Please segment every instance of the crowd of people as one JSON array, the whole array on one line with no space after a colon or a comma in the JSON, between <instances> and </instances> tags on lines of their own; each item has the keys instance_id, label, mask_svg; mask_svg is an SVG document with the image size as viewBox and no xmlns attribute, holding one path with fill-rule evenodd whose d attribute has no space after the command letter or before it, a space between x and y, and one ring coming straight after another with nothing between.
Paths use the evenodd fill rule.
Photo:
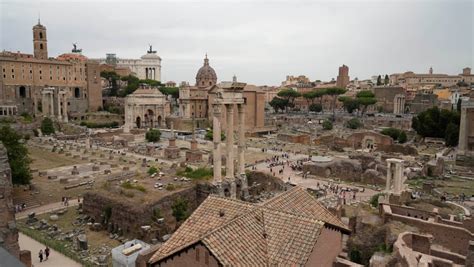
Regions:
<instances>
[{"instance_id":1,"label":"crowd of people","mask_svg":"<svg viewBox=\"0 0 474 267\"><path fill-rule=\"evenodd\" d=\"M17 213L23 211L25 208L26 210L26 203L21 203L23 204L16 204L15 207L15 213Z\"/></svg>"}]
</instances>

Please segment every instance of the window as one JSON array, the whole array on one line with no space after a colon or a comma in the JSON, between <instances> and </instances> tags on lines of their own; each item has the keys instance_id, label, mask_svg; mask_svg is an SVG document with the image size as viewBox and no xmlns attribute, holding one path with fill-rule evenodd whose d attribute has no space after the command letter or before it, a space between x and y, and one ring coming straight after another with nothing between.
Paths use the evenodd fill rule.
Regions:
<instances>
[{"instance_id":1,"label":"window","mask_svg":"<svg viewBox=\"0 0 474 267\"><path fill-rule=\"evenodd\" d=\"M207 251L205 251L205 264L209 264L209 252Z\"/></svg>"},{"instance_id":2,"label":"window","mask_svg":"<svg viewBox=\"0 0 474 267\"><path fill-rule=\"evenodd\" d=\"M25 98L26 96L26 88L23 86L22 85L19 89L19 94L21 98Z\"/></svg>"},{"instance_id":3,"label":"window","mask_svg":"<svg viewBox=\"0 0 474 267\"><path fill-rule=\"evenodd\" d=\"M39 32L39 38L42 39L43 37L43 33L41 32ZM41 46L41 48L42 48L42 47Z\"/></svg>"},{"instance_id":4,"label":"window","mask_svg":"<svg viewBox=\"0 0 474 267\"><path fill-rule=\"evenodd\" d=\"M74 93L75 98L80 98L80 89L76 87Z\"/></svg>"},{"instance_id":5,"label":"window","mask_svg":"<svg viewBox=\"0 0 474 267\"><path fill-rule=\"evenodd\" d=\"M43 49L43 44L40 44L40 49Z\"/></svg>"}]
</instances>

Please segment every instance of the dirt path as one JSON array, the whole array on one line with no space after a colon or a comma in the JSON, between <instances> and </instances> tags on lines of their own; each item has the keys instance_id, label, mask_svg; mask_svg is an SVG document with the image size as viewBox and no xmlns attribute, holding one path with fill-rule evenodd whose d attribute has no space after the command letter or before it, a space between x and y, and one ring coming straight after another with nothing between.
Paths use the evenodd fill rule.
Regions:
<instances>
[{"instance_id":1,"label":"dirt path","mask_svg":"<svg viewBox=\"0 0 474 267\"><path fill-rule=\"evenodd\" d=\"M57 203L52 203L33 208L20 212L15 215L16 219L22 219L27 217L29 213L34 212L36 213L36 215L42 214L65 208L65 207L62 202L55 202ZM77 199L70 199L69 202L69 206L77 206L78 204Z\"/></svg>"},{"instance_id":2,"label":"dirt path","mask_svg":"<svg viewBox=\"0 0 474 267\"><path fill-rule=\"evenodd\" d=\"M44 245L29 237L21 233L19 235L19 244L22 250L31 250L32 263L34 267L81 267L82 265L63 255L52 249L50 249L50 255L48 260L40 263L39 259L38 254L41 249L44 251L45 247Z\"/></svg>"}]
</instances>

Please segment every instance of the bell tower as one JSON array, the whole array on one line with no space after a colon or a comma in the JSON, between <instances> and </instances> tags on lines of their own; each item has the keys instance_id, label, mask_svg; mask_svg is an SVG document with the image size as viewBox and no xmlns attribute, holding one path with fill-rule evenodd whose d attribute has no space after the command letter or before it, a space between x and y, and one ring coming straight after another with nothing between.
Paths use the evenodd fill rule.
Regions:
<instances>
[{"instance_id":1,"label":"bell tower","mask_svg":"<svg viewBox=\"0 0 474 267\"><path fill-rule=\"evenodd\" d=\"M33 27L33 32L34 52L34 57L38 59L48 59L47 40L46 31L46 27L42 26L39 19L38 24Z\"/></svg>"}]
</instances>

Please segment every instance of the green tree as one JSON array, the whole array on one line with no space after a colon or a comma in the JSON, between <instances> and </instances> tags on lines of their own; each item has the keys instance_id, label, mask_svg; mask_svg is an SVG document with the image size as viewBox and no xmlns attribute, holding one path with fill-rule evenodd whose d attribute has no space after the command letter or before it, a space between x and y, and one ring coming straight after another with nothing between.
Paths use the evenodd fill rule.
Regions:
<instances>
[{"instance_id":1,"label":"green tree","mask_svg":"<svg viewBox=\"0 0 474 267\"><path fill-rule=\"evenodd\" d=\"M178 222L185 220L189 215L188 212L188 201L180 197L176 199L171 208L172 208L172 214Z\"/></svg>"},{"instance_id":2,"label":"green tree","mask_svg":"<svg viewBox=\"0 0 474 267\"><path fill-rule=\"evenodd\" d=\"M407 140L407 136L405 131L401 131L401 132L398 137L398 142L402 144L406 142Z\"/></svg>"},{"instance_id":3,"label":"green tree","mask_svg":"<svg viewBox=\"0 0 474 267\"><path fill-rule=\"evenodd\" d=\"M102 71L100 74L101 77L107 79L109 82L110 86L111 86L109 95L112 96L117 96L118 91L119 89L118 82L117 82L120 78L120 77L116 72L112 71Z\"/></svg>"},{"instance_id":4,"label":"green tree","mask_svg":"<svg viewBox=\"0 0 474 267\"><path fill-rule=\"evenodd\" d=\"M311 104L309 107L309 111L314 112L321 112L322 110L322 106L319 104Z\"/></svg>"},{"instance_id":5,"label":"green tree","mask_svg":"<svg viewBox=\"0 0 474 267\"><path fill-rule=\"evenodd\" d=\"M349 120L345 124L347 128L353 129L357 129L363 126L363 125L357 118L353 118Z\"/></svg>"},{"instance_id":6,"label":"green tree","mask_svg":"<svg viewBox=\"0 0 474 267\"><path fill-rule=\"evenodd\" d=\"M287 99L284 99L279 97L275 97L269 102L270 106L276 111L274 112L278 113L280 109L281 110L283 111L288 106L289 102Z\"/></svg>"},{"instance_id":7,"label":"green tree","mask_svg":"<svg viewBox=\"0 0 474 267\"><path fill-rule=\"evenodd\" d=\"M447 146L454 147L458 145L459 137L459 126L452 122L450 122L447 127L446 129L445 138L445 142Z\"/></svg>"},{"instance_id":8,"label":"green tree","mask_svg":"<svg viewBox=\"0 0 474 267\"><path fill-rule=\"evenodd\" d=\"M393 139L396 140L398 139L401 133L401 130L394 128L386 128L381 131L381 134L389 136Z\"/></svg>"},{"instance_id":9,"label":"green tree","mask_svg":"<svg viewBox=\"0 0 474 267\"><path fill-rule=\"evenodd\" d=\"M161 136L161 132L157 129L151 129L146 133L145 137L148 142L157 142L159 141Z\"/></svg>"},{"instance_id":10,"label":"green tree","mask_svg":"<svg viewBox=\"0 0 474 267\"><path fill-rule=\"evenodd\" d=\"M331 130L333 129L333 125L331 121L327 120L325 120L322 125L324 130Z\"/></svg>"},{"instance_id":11,"label":"green tree","mask_svg":"<svg viewBox=\"0 0 474 267\"><path fill-rule=\"evenodd\" d=\"M388 85L390 80L389 81L389 77L386 73L384 80L384 85Z\"/></svg>"},{"instance_id":12,"label":"green tree","mask_svg":"<svg viewBox=\"0 0 474 267\"><path fill-rule=\"evenodd\" d=\"M278 92L277 96L278 96L287 100L288 102L286 106L287 107L293 107L295 98L300 97L301 95L300 93L292 89L284 89L279 92Z\"/></svg>"},{"instance_id":13,"label":"green tree","mask_svg":"<svg viewBox=\"0 0 474 267\"><path fill-rule=\"evenodd\" d=\"M358 102L359 105L363 107L362 110L361 115L363 115L367 109L368 106L373 105L377 102L374 93L369 90L365 90L358 93L357 92L356 98Z\"/></svg>"},{"instance_id":14,"label":"green tree","mask_svg":"<svg viewBox=\"0 0 474 267\"><path fill-rule=\"evenodd\" d=\"M456 111L451 111L443 109L441 111L438 107L434 107L420 113L412 119L412 127L417 133L423 137L427 137L444 138L447 145L452 146L457 145L457 140L455 136L459 135L460 114ZM449 125L449 131L447 130ZM454 124L450 126L449 124Z\"/></svg>"},{"instance_id":15,"label":"green tree","mask_svg":"<svg viewBox=\"0 0 474 267\"><path fill-rule=\"evenodd\" d=\"M308 91L310 92L306 92L302 94L303 98L307 99L308 105L309 106L314 103L314 99L315 99L317 95L317 91Z\"/></svg>"},{"instance_id":16,"label":"green tree","mask_svg":"<svg viewBox=\"0 0 474 267\"><path fill-rule=\"evenodd\" d=\"M320 89L316 91L315 92L315 98L319 98L320 101L319 101L322 106L322 100L324 96L325 94L326 96L326 89Z\"/></svg>"},{"instance_id":17,"label":"green tree","mask_svg":"<svg viewBox=\"0 0 474 267\"><path fill-rule=\"evenodd\" d=\"M359 109L359 107L360 105L358 100L347 96L342 96L338 98L339 101L343 103L343 107L348 113L352 114L354 111L355 110Z\"/></svg>"},{"instance_id":18,"label":"green tree","mask_svg":"<svg viewBox=\"0 0 474 267\"><path fill-rule=\"evenodd\" d=\"M31 179L31 175L29 165L31 161L28 155L28 151L26 147L22 141L22 137L15 131L7 125L0 128L0 141L5 147L7 151L9 165L10 164L12 179L13 184L29 184Z\"/></svg>"},{"instance_id":19,"label":"green tree","mask_svg":"<svg viewBox=\"0 0 474 267\"><path fill-rule=\"evenodd\" d=\"M378 75L377 80L377 86L378 86L382 85L381 77L382 76Z\"/></svg>"},{"instance_id":20,"label":"green tree","mask_svg":"<svg viewBox=\"0 0 474 267\"><path fill-rule=\"evenodd\" d=\"M337 97L338 96L343 94L347 91L345 90L347 89L334 87L335 88L329 88L325 90L325 94L331 96L333 99L331 107L332 108L333 116L333 122L335 119L335 109Z\"/></svg>"},{"instance_id":21,"label":"green tree","mask_svg":"<svg viewBox=\"0 0 474 267\"><path fill-rule=\"evenodd\" d=\"M56 133L54 127L53 122L50 118L47 117L43 119L41 125L41 130L43 135L48 135Z\"/></svg>"},{"instance_id":22,"label":"green tree","mask_svg":"<svg viewBox=\"0 0 474 267\"><path fill-rule=\"evenodd\" d=\"M171 95L174 99L178 99L179 97L179 88L177 87L162 87L158 90L165 95Z\"/></svg>"}]
</instances>

